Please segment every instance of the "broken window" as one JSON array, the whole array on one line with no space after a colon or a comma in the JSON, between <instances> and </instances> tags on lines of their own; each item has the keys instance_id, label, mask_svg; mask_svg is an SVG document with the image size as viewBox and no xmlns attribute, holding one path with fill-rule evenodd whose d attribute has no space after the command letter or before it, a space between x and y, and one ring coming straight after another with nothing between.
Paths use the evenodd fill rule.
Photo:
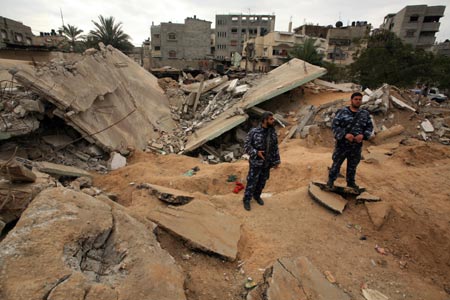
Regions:
<instances>
[{"instance_id":1,"label":"broken window","mask_svg":"<svg viewBox=\"0 0 450 300\"><path fill-rule=\"evenodd\" d=\"M233 22L235 22L239 21L239 17L235 16L233 16L232 19Z\"/></svg>"},{"instance_id":2,"label":"broken window","mask_svg":"<svg viewBox=\"0 0 450 300\"><path fill-rule=\"evenodd\" d=\"M232 28L231 31L233 33L237 33L238 32L238 28Z\"/></svg>"},{"instance_id":3,"label":"broken window","mask_svg":"<svg viewBox=\"0 0 450 300\"><path fill-rule=\"evenodd\" d=\"M172 32L173 33L169 33L168 35L168 39L171 40L176 40L176 34Z\"/></svg>"},{"instance_id":4,"label":"broken window","mask_svg":"<svg viewBox=\"0 0 450 300\"><path fill-rule=\"evenodd\" d=\"M169 58L176 58L176 51L172 50L170 51L169 52Z\"/></svg>"},{"instance_id":5,"label":"broken window","mask_svg":"<svg viewBox=\"0 0 450 300\"><path fill-rule=\"evenodd\" d=\"M154 49L156 51L160 51L160 46L155 46Z\"/></svg>"},{"instance_id":6,"label":"broken window","mask_svg":"<svg viewBox=\"0 0 450 300\"><path fill-rule=\"evenodd\" d=\"M244 34L246 33L246 29L244 27L242 30L241 28L241 33Z\"/></svg>"},{"instance_id":7,"label":"broken window","mask_svg":"<svg viewBox=\"0 0 450 300\"><path fill-rule=\"evenodd\" d=\"M27 37L26 39L26 43L27 45L31 45L32 43L32 42L31 38Z\"/></svg>"},{"instance_id":8,"label":"broken window","mask_svg":"<svg viewBox=\"0 0 450 300\"><path fill-rule=\"evenodd\" d=\"M255 28L250 28L248 31L250 35L256 35L257 33L257 29Z\"/></svg>"},{"instance_id":9,"label":"broken window","mask_svg":"<svg viewBox=\"0 0 450 300\"><path fill-rule=\"evenodd\" d=\"M416 32L416 30L406 30L405 37L414 37Z\"/></svg>"},{"instance_id":10,"label":"broken window","mask_svg":"<svg viewBox=\"0 0 450 300\"><path fill-rule=\"evenodd\" d=\"M417 15L412 15L411 17L410 15L410 19L409 22L418 22L419 16Z\"/></svg>"},{"instance_id":11,"label":"broken window","mask_svg":"<svg viewBox=\"0 0 450 300\"><path fill-rule=\"evenodd\" d=\"M17 33L15 35L15 40L19 42L22 42L23 40L23 36L21 35L23 34Z\"/></svg>"},{"instance_id":12,"label":"broken window","mask_svg":"<svg viewBox=\"0 0 450 300\"><path fill-rule=\"evenodd\" d=\"M439 22L440 18L440 16L425 16L423 21L424 23Z\"/></svg>"},{"instance_id":13,"label":"broken window","mask_svg":"<svg viewBox=\"0 0 450 300\"><path fill-rule=\"evenodd\" d=\"M7 32L5 30L1 30L0 32L2 40L3 39L7 39L8 37Z\"/></svg>"}]
</instances>

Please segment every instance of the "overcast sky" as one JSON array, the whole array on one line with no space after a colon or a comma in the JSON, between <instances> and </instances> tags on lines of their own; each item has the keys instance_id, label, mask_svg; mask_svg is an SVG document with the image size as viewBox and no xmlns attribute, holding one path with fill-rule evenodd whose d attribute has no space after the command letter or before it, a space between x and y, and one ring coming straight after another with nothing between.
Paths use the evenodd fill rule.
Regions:
<instances>
[{"instance_id":1,"label":"overcast sky","mask_svg":"<svg viewBox=\"0 0 450 300\"><path fill-rule=\"evenodd\" d=\"M48 32L61 26L60 7L62 10L65 24L75 25L88 33L93 27L91 20L98 20L98 15L113 16L123 24L123 30L132 37L132 43L137 46L141 45L143 41L149 37L152 21L156 26L161 22L183 23L185 18L195 16L201 19L211 21L214 29L215 14L241 13L246 14L276 14L275 30L287 31L289 22L292 17L293 28L308 23L324 25L333 25L339 20L346 24L352 21L367 21L372 24L373 28L378 28L383 21L384 15L397 12L407 5L421 4L434 5L444 5L449 0L435 1L395 0L364 1L360 0L307 0L286 0L282 1L264 0L251 1L247 0L154 0L150 1L138 0L129 0L125 1L115 0L102 1L84 0L63 0L59 1L43 0L19 0L9 1L1 0L1 16L19 21L31 27L36 36L41 31ZM440 31L437 35L437 41L443 41L450 38L450 16L445 16L441 20ZM449 8L447 8L446 15L450 15Z\"/></svg>"}]
</instances>

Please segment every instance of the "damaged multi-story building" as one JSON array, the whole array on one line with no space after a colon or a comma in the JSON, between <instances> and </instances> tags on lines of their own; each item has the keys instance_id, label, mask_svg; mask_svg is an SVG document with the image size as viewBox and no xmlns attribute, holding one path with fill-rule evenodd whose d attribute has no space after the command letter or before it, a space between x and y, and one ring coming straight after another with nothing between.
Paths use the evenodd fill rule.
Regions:
<instances>
[{"instance_id":1,"label":"damaged multi-story building","mask_svg":"<svg viewBox=\"0 0 450 300\"><path fill-rule=\"evenodd\" d=\"M343 26L342 22L338 21L336 27L328 28L327 36L326 39L328 44L324 60L338 64L347 65L352 63L356 57L355 57L359 51L367 46L367 40L370 34L371 26L367 21L354 21L348 26Z\"/></svg>"},{"instance_id":2,"label":"damaged multi-story building","mask_svg":"<svg viewBox=\"0 0 450 300\"><path fill-rule=\"evenodd\" d=\"M158 68L168 66L181 69L189 67L197 69L209 68L212 60L211 51L211 21L200 20L195 16L186 18L184 23L175 23L169 22L151 26L151 59L153 68Z\"/></svg>"},{"instance_id":3,"label":"damaged multi-story building","mask_svg":"<svg viewBox=\"0 0 450 300\"><path fill-rule=\"evenodd\" d=\"M9 48L20 48L28 45L32 45L32 41L34 36L32 32L31 27L25 25L21 22L6 18L0 16L0 49Z\"/></svg>"},{"instance_id":4,"label":"damaged multi-story building","mask_svg":"<svg viewBox=\"0 0 450 300\"><path fill-rule=\"evenodd\" d=\"M290 58L289 54L296 45L304 44L307 39L311 38L315 40L316 51L321 54L325 54L327 43L325 38L309 37L305 35L291 32L291 22L290 24L289 31L285 32L281 31L273 31L263 36L259 36L250 39L244 43L243 58L244 58L241 62L241 68L254 71L263 72L267 72L287 62Z\"/></svg>"},{"instance_id":5,"label":"damaged multi-story building","mask_svg":"<svg viewBox=\"0 0 450 300\"><path fill-rule=\"evenodd\" d=\"M215 31L216 35L215 40L215 53L214 57L216 61L231 61L233 54L237 52L239 55L243 50L244 42L251 38L255 38L259 36L264 36L270 32L274 31L275 25L275 15L260 15L225 14L221 15L216 15L216 24Z\"/></svg>"},{"instance_id":6,"label":"damaged multi-story building","mask_svg":"<svg viewBox=\"0 0 450 300\"><path fill-rule=\"evenodd\" d=\"M395 33L403 42L411 45L415 48L430 49L435 42L436 37L435 36L439 30L440 24L440 18L444 17L445 6L441 5L437 6L417 5L410 5L412 6L407 6L398 12L389 14L384 18L384 21L380 28Z\"/></svg>"}]
</instances>

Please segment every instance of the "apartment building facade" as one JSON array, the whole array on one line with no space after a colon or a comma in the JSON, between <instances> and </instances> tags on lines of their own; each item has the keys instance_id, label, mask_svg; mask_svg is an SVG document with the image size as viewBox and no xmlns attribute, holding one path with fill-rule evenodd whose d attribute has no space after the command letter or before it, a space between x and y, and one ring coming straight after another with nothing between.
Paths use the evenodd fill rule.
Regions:
<instances>
[{"instance_id":1,"label":"apartment building facade","mask_svg":"<svg viewBox=\"0 0 450 300\"><path fill-rule=\"evenodd\" d=\"M264 36L270 32L274 31L275 25L275 15L253 15L231 14L226 15L216 15L215 34L215 52L214 59L220 61L230 61L234 52L242 53L244 47L244 43L248 40L260 36Z\"/></svg>"},{"instance_id":2,"label":"apartment building facade","mask_svg":"<svg viewBox=\"0 0 450 300\"><path fill-rule=\"evenodd\" d=\"M380 29L388 30L394 33L405 43L410 44L415 48L430 49L435 42L436 37L435 36L439 30L440 24L440 18L444 17L445 6L410 5L405 7L397 13L389 14L385 17Z\"/></svg>"},{"instance_id":3,"label":"apartment building facade","mask_svg":"<svg viewBox=\"0 0 450 300\"><path fill-rule=\"evenodd\" d=\"M28 46L32 45L34 35L33 34L30 27L25 25L22 23L11 19L5 18L0 16L0 48L11 48L24 46Z\"/></svg>"},{"instance_id":4,"label":"apartment building facade","mask_svg":"<svg viewBox=\"0 0 450 300\"><path fill-rule=\"evenodd\" d=\"M188 67L201 69L208 67L209 62L212 58L211 53L211 22L198 19L194 16L193 18L187 17L184 23L173 23L169 22L151 26L151 62L153 68L159 68L165 66L169 66L182 69Z\"/></svg>"},{"instance_id":5,"label":"apartment building facade","mask_svg":"<svg viewBox=\"0 0 450 300\"><path fill-rule=\"evenodd\" d=\"M327 44L326 39L322 38L309 37L304 35L298 34L291 32L273 31L264 36L259 36L251 39L244 43L244 49L243 54L244 60L241 61L241 68L247 68L247 70L262 72L267 72L281 65L289 60L289 52L297 45L303 44L308 38L314 38L318 53L325 54Z\"/></svg>"}]
</instances>

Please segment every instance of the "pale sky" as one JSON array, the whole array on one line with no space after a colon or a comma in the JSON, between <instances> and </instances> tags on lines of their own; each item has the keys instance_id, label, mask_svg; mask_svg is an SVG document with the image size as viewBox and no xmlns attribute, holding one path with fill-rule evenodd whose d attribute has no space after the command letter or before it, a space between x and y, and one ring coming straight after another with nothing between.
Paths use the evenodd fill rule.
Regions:
<instances>
[{"instance_id":1,"label":"pale sky","mask_svg":"<svg viewBox=\"0 0 450 300\"><path fill-rule=\"evenodd\" d=\"M355 0L310 0L306 1L298 0L286 0L282 1L264 0L253 1L247 0L154 0L150 1L138 0L129 0L125 1L115 0L102 1L82 0L63 0L59 1L41 0L0 0L0 16L19 21L31 27L35 35L39 35L40 31L50 32L50 29L58 29L62 24L60 12L61 7L65 24L75 25L83 30L86 35L93 27L91 20L98 20L98 15L109 16L114 16L116 20L123 22L123 30L132 37L132 43L139 47L150 35L150 27L153 21L156 26L161 22L183 23L185 18L196 16L200 19L211 21L214 28L216 14L240 13L245 14L276 14L275 30L287 31L289 21L292 17L293 28L308 23L324 25L334 25L339 19L346 25L354 21L367 21L372 24L372 28L378 28L387 14L397 12L407 5L423 4L430 5L443 5L450 4L448 0L436 1L398 0L359 1ZM450 38L450 12L447 6L445 15L441 20L440 30L437 34L437 41L441 42Z\"/></svg>"}]
</instances>

